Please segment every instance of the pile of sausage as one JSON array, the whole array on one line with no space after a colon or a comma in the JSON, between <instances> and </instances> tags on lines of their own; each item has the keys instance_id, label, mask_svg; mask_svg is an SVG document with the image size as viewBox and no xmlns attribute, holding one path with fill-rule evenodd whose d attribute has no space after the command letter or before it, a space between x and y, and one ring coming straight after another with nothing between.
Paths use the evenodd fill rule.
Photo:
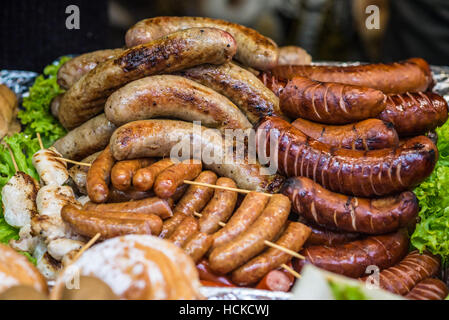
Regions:
<instances>
[{"instance_id":1,"label":"pile of sausage","mask_svg":"<svg viewBox=\"0 0 449 320\"><path fill-rule=\"evenodd\" d=\"M431 174L438 157L433 130L448 119L448 106L443 98L431 92L433 81L429 65L419 57L392 64L373 64L344 67L300 65L290 55L301 50L279 50L273 41L246 27L216 19L188 17L158 17L140 21L126 33L126 49L102 50L78 56L60 67L57 82L68 91L53 101L52 112L70 132L53 145L64 158L92 163L91 168L75 166L70 169L70 175L78 192L87 195L85 205L66 205L60 215L80 234L90 237L98 232L105 238L130 233L148 233L160 235L185 249L196 261L205 281L217 281L223 284L254 285L263 278L258 288L274 287L286 273L277 268L289 263L290 257L274 249L266 249L265 241L277 241L283 246L298 251L306 243L301 253L307 259L292 261L298 272L304 263L312 263L327 270L357 278L364 278L367 266L376 265L381 271L381 286L388 290L417 297L414 287L425 291L436 271L423 264L422 276L414 277L406 291L395 291L399 283L391 280L392 268L397 268L408 259L408 236L405 231L413 229L419 209L418 201L411 190ZM266 149L278 164L278 174L267 174L266 167L246 160L240 164L183 162L175 164L166 158L178 143L183 142L191 149L199 146L223 155L232 156L234 151L226 148L223 138L226 129L252 129L257 129L256 140L266 145ZM239 199L234 192L183 184L184 179L276 194L271 197L255 192L249 193L238 207ZM199 133L192 128L192 121L202 121ZM425 260L432 256L414 254L412 259ZM270 150L270 142L276 142L277 150ZM401 272L397 277L412 276ZM297 61L308 61L303 55Z\"/></svg>"},{"instance_id":2,"label":"pile of sausage","mask_svg":"<svg viewBox=\"0 0 449 320\"><path fill-rule=\"evenodd\" d=\"M235 285L250 286L258 284L265 277L266 288L288 290L294 281L284 273L277 271L269 277L265 276L282 265L290 262L291 255L274 248L267 248L265 241L274 241L278 245L296 252L300 250L310 234L310 228L299 222L287 221L291 205L289 199L280 193L272 195L256 192L250 192L242 199L238 199L237 191L217 189L201 185L191 185L187 187L184 180L236 189L236 183L230 178L217 176L213 171L203 170L201 161L191 160L175 163L168 158L157 161L151 158L143 158L115 162L108 147L94 160L87 173L85 185L90 200L82 206L70 204L64 207L61 212L62 219L81 236L92 237L98 233L105 239L127 234L152 234L168 240L183 248L199 266L203 278L209 286L212 278L228 275L228 283L214 279L215 285ZM114 196L114 190L121 191L122 198Z\"/></svg>"},{"instance_id":3,"label":"pile of sausage","mask_svg":"<svg viewBox=\"0 0 449 320\"><path fill-rule=\"evenodd\" d=\"M278 66L259 76L279 97L281 111L294 120L293 124L276 117L265 117L258 126L259 142L266 143L268 152L271 140L275 138L279 171L290 178L284 184L281 192L291 199L294 210L313 230L306 248L301 251L306 260L294 260L294 266L299 272L304 264L311 263L324 269L358 279L367 275L370 265L380 269L380 287L395 293L417 298L415 287L425 296L445 297L447 290L441 291L442 283L436 286L424 286L421 281L439 282L439 279L425 280L436 275L439 267L439 260L429 254L412 253L406 256L409 246L407 230L413 230L419 209L417 198L411 190L431 174L438 158L438 151L434 142L426 135L448 119L448 106L443 97L428 91L432 85L431 69L423 59L414 58L399 63L342 67L316 66ZM422 293L424 287L428 292Z\"/></svg>"}]
</instances>

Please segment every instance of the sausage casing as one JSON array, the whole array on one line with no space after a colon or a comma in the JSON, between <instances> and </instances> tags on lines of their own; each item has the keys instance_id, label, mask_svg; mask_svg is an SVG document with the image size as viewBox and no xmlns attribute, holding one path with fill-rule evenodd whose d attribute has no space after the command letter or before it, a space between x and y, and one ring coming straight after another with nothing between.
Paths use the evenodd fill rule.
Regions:
<instances>
[{"instance_id":1,"label":"sausage casing","mask_svg":"<svg viewBox=\"0 0 449 320\"><path fill-rule=\"evenodd\" d=\"M200 231L207 234L211 234L217 231L220 227L219 222L226 222L232 214L237 200L237 192L233 191L219 189L215 189L213 197L202 211L201 214L201 218L199 219ZM231 179L225 177L221 177L216 181L216 185L225 187L236 188L235 182Z\"/></svg>"},{"instance_id":2,"label":"sausage casing","mask_svg":"<svg viewBox=\"0 0 449 320\"><path fill-rule=\"evenodd\" d=\"M291 260L291 255L275 248L269 248L263 253L252 259L237 269L232 272L232 281L238 285L245 286L255 283L261 279L270 271L277 268ZM310 228L301 223L295 222L290 222L285 230L276 243L278 245L291 250L295 252L299 251L307 239L311 232Z\"/></svg>"},{"instance_id":3,"label":"sausage casing","mask_svg":"<svg viewBox=\"0 0 449 320\"><path fill-rule=\"evenodd\" d=\"M170 34L166 36L126 50L121 54L100 64L75 83L63 96L59 110L59 119L63 126L68 129L74 128L102 111L107 98L115 90L132 81L148 76L164 72L168 73L205 63L221 64L231 59L237 50L235 41L229 33L218 29L206 28L192 28Z\"/></svg>"},{"instance_id":4,"label":"sausage casing","mask_svg":"<svg viewBox=\"0 0 449 320\"><path fill-rule=\"evenodd\" d=\"M424 60L420 58L412 58L404 61L387 64L371 64L341 67L339 66L313 66L309 65L293 66L279 66L272 69L273 75L289 79L298 76L306 77L318 81L327 81L368 87L377 89L387 94L392 93L400 93L420 91L425 91L431 87L433 82L432 75L428 63Z\"/></svg>"},{"instance_id":5,"label":"sausage casing","mask_svg":"<svg viewBox=\"0 0 449 320\"><path fill-rule=\"evenodd\" d=\"M173 17L175 16L166 17L162 16L143 20L139 22L128 30L125 38L127 47L148 42L179 30L187 29L197 27L217 28L228 32L236 39L237 47L236 59L244 64L254 68L264 70L272 68L277 64L278 54L276 44L269 38L263 36L253 29L237 24L222 20L203 17Z\"/></svg>"},{"instance_id":6,"label":"sausage casing","mask_svg":"<svg viewBox=\"0 0 449 320\"><path fill-rule=\"evenodd\" d=\"M181 247L186 243L188 239L196 233L197 233L199 229L198 220L191 216L186 216L183 220L170 236L167 240L173 242L176 246Z\"/></svg>"},{"instance_id":7,"label":"sausage casing","mask_svg":"<svg viewBox=\"0 0 449 320\"><path fill-rule=\"evenodd\" d=\"M241 204L224 227L217 232L213 234L213 248L216 248L231 241L248 229L251 224L257 219L264 209L269 200L269 197L261 193L251 192L246 195Z\"/></svg>"},{"instance_id":8,"label":"sausage casing","mask_svg":"<svg viewBox=\"0 0 449 320\"><path fill-rule=\"evenodd\" d=\"M115 160L112 155L111 150L108 145L105 150L94 160L89 169L87 174L86 185L87 192L91 201L98 203L102 203L106 201L108 197L109 193L109 188L110 176L112 168L115 162Z\"/></svg>"},{"instance_id":9,"label":"sausage casing","mask_svg":"<svg viewBox=\"0 0 449 320\"><path fill-rule=\"evenodd\" d=\"M379 286L383 289L399 295L404 295L410 291L415 285L424 279L434 276L438 272L440 265L440 259L428 253L421 254L417 251L413 251L407 255L404 259L397 264L381 271L379 275ZM367 281L367 277L360 279L363 281Z\"/></svg>"},{"instance_id":10,"label":"sausage casing","mask_svg":"<svg viewBox=\"0 0 449 320\"><path fill-rule=\"evenodd\" d=\"M137 190L144 191L151 189L156 178L159 174L167 168L175 164L168 158L156 162L144 168L139 169L133 177L133 185Z\"/></svg>"},{"instance_id":11,"label":"sausage casing","mask_svg":"<svg viewBox=\"0 0 449 320\"><path fill-rule=\"evenodd\" d=\"M416 219L419 210L418 201L415 195L410 191L406 191L390 197L370 199L347 196L329 191L307 178L303 177L294 177L287 180L283 187L282 193L289 197L296 212L319 225L331 228L335 230L373 234L379 234L391 232L408 225Z\"/></svg>"},{"instance_id":12,"label":"sausage casing","mask_svg":"<svg viewBox=\"0 0 449 320\"><path fill-rule=\"evenodd\" d=\"M299 117L322 123L331 124L345 124L374 117L384 110L386 97L381 91L370 88L347 85L339 83L314 81L304 77L296 77L290 80L285 81L270 77L264 74L261 77L266 85L279 97L281 110L286 116L295 119Z\"/></svg>"},{"instance_id":13,"label":"sausage casing","mask_svg":"<svg viewBox=\"0 0 449 320\"><path fill-rule=\"evenodd\" d=\"M408 293L404 296L408 299L415 300L443 300L449 295L449 291L445 283L438 279L432 278L428 278L421 281Z\"/></svg>"},{"instance_id":14,"label":"sausage casing","mask_svg":"<svg viewBox=\"0 0 449 320\"><path fill-rule=\"evenodd\" d=\"M234 104L238 106L252 124L257 123L261 117L265 116L276 115L280 116L281 112L279 106L279 98L269 89L251 72L233 63L229 62L221 65L202 65L180 71L178 74L207 86L230 99Z\"/></svg>"},{"instance_id":15,"label":"sausage casing","mask_svg":"<svg viewBox=\"0 0 449 320\"><path fill-rule=\"evenodd\" d=\"M409 246L408 236L403 229L391 234L376 236L372 236L344 244L332 246L312 246L299 251L306 258L305 260L293 259L293 265L296 271L300 272L305 263L310 263L320 268L339 274L354 278L358 278L366 274L367 267L373 265L381 269L381 270L392 266L398 262L407 254Z\"/></svg>"},{"instance_id":16,"label":"sausage casing","mask_svg":"<svg viewBox=\"0 0 449 320\"><path fill-rule=\"evenodd\" d=\"M123 202L116 203L96 204L92 202L87 202L83 207L83 209L87 210L103 212L103 211L110 212L126 212L135 213L150 214L154 214L158 216L162 219L166 219L171 217L173 215L172 210L169 204L166 200L155 197L145 198L145 199Z\"/></svg>"},{"instance_id":17,"label":"sausage casing","mask_svg":"<svg viewBox=\"0 0 449 320\"><path fill-rule=\"evenodd\" d=\"M270 241L275 237L284 225L290 212L291 205L288 198L280 194L274 194L270 199L269 203L257 219L247 230L232 241L216 248L210 253L209 260L211 269L220 274L225 274L237 268L253 257L260 253L266 246L265 241Z\"/></svg>"},{"instance_id":18,"label":"sausage casing","mask_svg":"<svg viewBox=\"0 0 449 320\"><path fill-rule=\"evenodd\" d=\"M288 176L302 176L310 178L324 187L335 192L358 196L367 197L388 195L410 189L419 184L432 173L438 157L438 150L432 141L424 136L415 137L410 139L400 147L367 151L340 149L334 148L305 136L302 132L292 126L287 122L279 118L268 117L258 127L257 136L258 146L265 145L269 155L271 139L278 143L277 154L278 171Z\"/></svg>"},{"instance_id":19,"label":"sausage casing","mask_svg":"<svg viewBox=\"0 0 449 320\"><path fill-rule=\"evenodd\" d=\"M394 127L390 122L386 122L378 119L369 119L351 124L338 126L324 125L299 118L292 122L292 125L306 135L316 140L334 147L356 150L373 150L393 147L397 147L399 142L398 135Z\"/></svg>"},{"instance_id":20,"label":"sausage casing","mask_svg":"<svg viewBox=\"0 0 449 320\"><path fill-rule=\"evenodd\" d=\"M381 119L392 123L400 136L411 136L424 134L444 124L448 118L448 106L446 100L438 94L431 92L408 92L404 94L388 95L386 103L386 108L377 116Z\"/></svg>"},{"instance_id":21,"label":"sausage casing","mask_svg":"<svg viewBox=\"0 0 449 320\"><path fill-rule=\"evenodd\" d=\"M186 254L190 256L195 263L198 263L201 259L207 252L212 244L213 239L211 235L202 232L198 232L193 235L184 243L183 248Z\"/></svg>"},{"instance_id":22,"label":"sausage casing","mask_svg":"<svg viewBox=\"0 0 449 320\"><path fill-rule=\"evenodd\" d=\"M114 187L119 190L124 191L128 190L131 186L133 177L137 170L141 168L149 165L154 162L154 159L148 158L143 158L141 159L125 160L118 162L112 167L111 174L111 182Z\"/></svg>"}]
</instances>

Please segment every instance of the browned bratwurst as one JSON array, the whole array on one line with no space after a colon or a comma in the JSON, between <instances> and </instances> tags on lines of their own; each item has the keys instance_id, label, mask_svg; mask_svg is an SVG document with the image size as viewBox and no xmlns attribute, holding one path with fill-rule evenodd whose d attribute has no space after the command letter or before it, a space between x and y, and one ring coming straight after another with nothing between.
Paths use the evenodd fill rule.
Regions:
<instances>
[{"instance_id":1,"label":"browned bratwurst","mask_svg":"<svg viewBox=\"0 0 449 320\"><path fill-rule=\"evenodd\" d=\"M113 123L107 120L104 114L100 114L84 123L78 127L70 131L64 136L57 140L53 145L62 155L65 158L75 160L79 160L103 149L107 146L112 135L116 127Z\"/></svg>"},{"instance_id":2,"label":"browned bratwurst","mask_svg":"<svg viewBox=\"0 0 449 320\"><path fill-rule=\"evenodd\" d=\"M173 214L169 202L163 199L156 197L151 197L147 198L133 201L122 202L116 203L96 204L92 202L87 202L83 207L83 209L87 210L103 212L103 211L110 212L126 212L148 214L154 214L158 216L162 219L170 218Z\"/></svg>"},{"instance_id":3,"label":"browned bratwurst","mask_svg":"<svg viewBox=\"0 0 449 320\"><path fill-rule=\"evenodd\" d=\"M218 129L224 133L226 129L251 129L251 124L239 108L228 99L215 91L194 81L175 75L158 75L143 78L132 82L114 92L107 100L105 106L105 115L110 121L119 126L132 121L156 118L173 118L188 121L201 121L201 125Z\"/></svg>"},{"instance_id":4,"label":"browned bratwurst","mask_svg":"<svg viewBox=\"0 0 449 320\"><path fill-rule=\"evenodd\" d=\"M250 190L277 192L284 178L270 172L267 167L262 167L258 162L250 163L247 158L237 161L228 161L236 158L233 149L226 147L225 142L220 132L215 129L208 129L203 127L197 128L191 123L173 120L152 119L136 121L126 124L117 129L111 138L111 146L114 156L118 160L146 157L169 157L174 150L177 157L179 151L186 149L201 148L203 155L210 156L213 152L213 158L203 163L204 168L211 170L222 176L233 179L239 188Z\"/></svg>"},{"instance_id":5,"label":"browned bratwurst","mask_svg":"<svg viewBox=\"0 0 449 320\"><path fill-rule=\"evenodd\" d=\"M279 97L279 102L281 110L286 116L295 119L299 117L322 123L331 124L345 124L376 117L380 112L384 110L386 97L381 91L370 88L331 82L321 82L302 77L295 77L290 80L282 80L263 73L260 77L265 84Z\"/></svg>"},{"instance_id":6,"label":"browned bratwurst","mask_svg":"<svg viewBox=\"0 0 449 320\"><path fill-rule=\"evenodd\" d=\"M184 252L190 256L195 263L198 263L201 259L207 252L212 244L212 236L202 232L198 232L193 235L184 243L183 248Z\"/></svg>"},{"instance_id":7,"label":"browned bratwurst","mask_svg":"<svg viewBox=\"0 0 449 320\"><path fill-rule=\"evenodd\" d=\"M144 191L151 189L156 178L160 173L170 166L174 165L171 159L167 158L159 161L144 168L138 169L133 178L133 185L137 190Z\"/></svg>"},{"instance_id":8,"label":"browned bratwurst","mask_svg":"<svg viewBox=\"0 0 449 320\"><path fill-rule=\"evenodd\" d=\"M214 192L212 188L195 185L190 185L186 192L179 201L174 209L174 213L173 217L164 222L163 229L159 237L165 238L169 237L183 220L186 216L192 216L196 212L200 212L206 205L212 197ZM217 179L216 174L210 171L202 171L194 181L202 183L215 184Z\"/></svg>"},{"instance_id":9,"label":"browned bratwurst","mask_svg":"<svg viewBox=\"0 0 449 320\"><path fill-rule=\"evenodd\" d=\"M133 177L137 170L143 167L145 167L153 163L155 159L149 158L140 158L142 159L125 160L117 162L113 167L111 171L111 182L114 187L119 190L125 191L131 188L132 182Z\"/></svg>"},{"instance_id":10,"label":"browned bratwurst","mask_svg":"<svg viewBox=\"0 0 449 320\"><path fill-rule=\"evenodd\" d=\"M270 117L263 120L258 127L257 138L259 146L264 145L269 149L271 137L278 143L278 171L288 176L302 176L310 178L327 189L344 194L366 197L389 195L409 189L417 185L430 175L438 158L438 150L432 141L424 136L415 137L410 139L400 147L366 151L342 149L334 148L306 136L299 130L295 128L289 123L279 118Z\"/></svg>"},{"instance_id":11,"label":"browned bratwurst","mask_svg":"<svg viewBox=\"0 0 449 320\"><path fill-rule=\"evenodd\" d=\"M163 72L168 73L205 63L221 64L231 59L237 50L234 38L228 33L219 29L205 28L194 28L173 33L169 35L126 50L118 56L101 63L78 81L64 94L59 111L59 119L65 128L70 129L76 127L102 111L108 96L118 88L134 80Z\"/></svg>"},{"instance_id":12,"label":"browned bratwurst","mask_svg":"<svg viewBox=\"0 0 449 320\"><path fill-rule=\"evenodd\" d=\"M194 179L201 173L202 169L202 165L201 161L197 160L186 160L176 164L167 168L158 175L154 183L154 191L159 197L164 198L168 198L172 196L180 185L184 184L184 180L190 180Z\"/></svg>"},{"instance_id":13,"label":"browned bratwurst","mask_svg":"<svg viewBox=\"0 0 449 320\"><path fill-rule=\"evenodd\" d=\"M216 248L227 243L228 243L247 230L260 215L263 211L270 198L266 194L255 192L250 192L245 197L240 205L223 228L213 234L213 248Z\"/></svg>"},{"instance_id":14,"label":"browned bratwurst","mask_svg":"<svg viewBox=\"0 0 449 320\"><path fill-rule=\"evenodd\" d=\"M306 223L311 229L311 233L304 246L307 247L317 245L331 246L350 242L356 240L362 236L358 233L344 232L330 230L323 227L318 226L314 225L307 221L300 221Z\"/></svg>"},{"instance_id":15,"label":"browned bratwurst","mask_svg":"<svg viewBox=\"0 0 449 320\"><path fill-rule=\"evenodd\" d=\"M419 282L426 278L432 277L438 272L440 265L440 261L438 257L427 253L420 254L418 251L413 251L406 256L403 260L393 266L381 271L379 275L379 287L396 294L403 295L407 293ZM360 280L365 281L370 277L365 277Z\"/></svg>"},{"instance_id":16,"label":"browned bratwurst","mask_svg":"<svg viewBox=\"0 0 449 320\"><path fill-rule=\"evenodd\" d=\"M211 234L217 231L220 227L219 223L227 221L234 211L235 206L237 199L237 192L233 191L219 189L215 189L213 197L202 211L201 214L201 218L199 219L200 231L207 234ZM216 181L216 185L219 186L231 188L236 188L236 184L233 180L225 177L221 177Z\"/></svg>"},{"instance_id":17,"label":"browned bratwurst","mask_svg":"<svg viewBox=\"0 0 449 320\"><path fill-rule=\"evenodd\" d=\"M306 135L316 140L334 147L357 150L373 150L393 147L397 147L399 142L398 135L393 124L377 119L369 119L351 124L338 126L318 124L304 119L298 118L291 124Z\"/></svg>"},{"instance_id":18,"label":"browned bratwurst","mask_svg":"<svg viewBox=\"0 0 449 320\"><path fill-rule=\"evenodd\" d=\"M289 254L274 248L269 248L263 253L249 261L239 268L232 272L232 281L238 285L245 286L255 283L261 279L270 271L277 268L291 260L292 256ZM291 250L295 252L299 251L307 239L311 232L310 228L303 224L296 222L290 222L285 230L275 244Z\"/></svg>"},{"instance_id":19,"label":"browned bratwurst","mask_svg":"<svg viewBox=\"0 0 449 320\"><path fill-rule=\"evenodd\" d=\"M269 89L251 72L233 63L229 62L221 65L213 65L209 64L197 66L189 69L184 70L178 73L180 75L200 83L212 89L225 96L240 108L252 124L257 123L261 117L275 115L281 116L278 97Z\"/></svg>"},{"instance_id":20,"label":"browned bratwurst","mask_svg":"<svg viewBox=\"0 0 449 320\"><path fill-rule=\"evenodd\" d=\"M119 190L111 186L109 189L108 197L106 202L111 203L117 203L130 201L137 200L141 200L147 198L156 196L155 195L153 191L153 190L146 191L142 191L136 190L134 188L124 191Z\"/></svg>"},{"instance_id":21,"label":"browned bratwurst","mask_svg":"<svg viewBox=\"0 0 449 320\"><path fill-rule=\"evenodd\" d=\"M294 177L287 180L283 186L282 193L289 197L296 212L307 219L320 225L334 229L355 232L371 234L381 234L391 232L408 225L416 218L419 210L417 197L410 191L406 191L396 195L384 198L378 198L372 199L347 196L329 191L307 178L303 177Z\"/></svg>"},{"instance_id":22,"label":"browned bratwurst","mask_svg":"<svg viewBox=\"0 0 449 320\"><path fill-rule=\"evenodd\" d=\"M271 39L263 36L253 29L237 24L228 22L223 20L201 17L174 17L176 16L166 17L162 16L143 20L136 24L127 31L125 39L128 47L149 42L166 35L180 30L198 27L216 28L227 31L234 37L237 44L237 52L235 58L242 63L255 69L266 70L276 66L278 58L277 46Z\"/></svg>"},{"instance_id":23,"label":"browned bratwurst","mask_svg":"<svg viewBox=\"0 0 449 320\"><path fill-rule=\"evenodd\" d=\"M378 117L385 121L392 122L399 136L411 136L424 134L428 131L434 130L435 128L444 124L448 118L448 105L445 99L436 93L430 92L408 92L404 94L390 95L387 98L385 110L380 113Z\"/></svg>"},{"instance_id":24,"label":"browned bratwurst","mask_svg":"<svg viewBox=\"0 0 449 320\"><path fill-rule=\"evenodd\" d=\"M191 216L186 216L183 220L170 236L167 240L173 242L176 246L181 247L186 243L191 236L198 232L199 229L198 220Z\"/></svg>"},{"instance_id":25,"label":"browned bratwurst","mask_svg":"<svg viewBox=\"0 0 449 320\"><path fill-rule=\"evenodd\" d=\"M421 281L413 287L413 289L404 296L408 299L415 300L443 300L449 295L449 291L445 283L438 279L432 278L428 278Z\"/></svg>"},{"instance_id":26,"label":"browned bratwurst","mask_svg":"<svg viewBox=\"0 0 449 320\"><path fill-rule=\"evenodd\" d=\"M267 206L256 220L245 232L241 234L232 241L216 248L210 253L209 260L211 269L219 274L225 274L237 268L264 250L266 246L265 241L271 241L280 231L287 220L291 206L289 199L281 194L274 194L270 199Z\"/></svg>"},{"instance_id":27,"label":"browned bratwurst","mask_svg":"<svg viewBox=\"0 0 449 320\"><path fill-rule=\"evenodd\" d=\"M57 76L57 81L60 86L65 89L69 88L76 82L85 74L96 67L100 63L109 59L113 58L122 53L124 49L117 48L119 49L111 49L99 50L83 54L73 58L66 62L59 68Z\"/></svg>"},{"instance_id":28,"label":"browned bratwurst","mask_svg":"<svg viewBox=\"0 0 449 320\"><path fill-rule=\"evenodd\" d=\"M61 213L62 219L70 225L77 233L87 237L92 237L99 233L101 234L101 239L106 239L127 234L150 234L157 235L161 232L162 226L162 221L160 217L152 214L148 214L124 212L99 212L79 209L72 205L67 205L62 208Z\"/></svg>"},{"instance_id":29,"label":"browned bratwurst","mask_svg":"<svg viewBox=\"0 0 449 320\"><path fill-rule=\"evenodd\" d=\"M306 77L315 80L341 83L368 87L380 90L386 94L393 93L395 94L400 93L420 91L425 91L431 87L433 82L432 75L428 63L424 60L420 58L411 58L404 61L387 64L371 64L340 67L342 66L318 66L314 65L288 66L279 66L272 69L272 73L276 76L289 79L298 76Z\"/></svg>"},{"instance_id":30,"label":"browned bratwurst","mask_svg":"<svg viewBox=\"0 0 449 320\"><path fill-rule=\"evenodd\" d=\"M391 234L376 236L371 236L361 240L358 240L344 244L332 246L312 246L304 249L299 253L306 257L306 260L294 259L293 264L296 271L300 272L302 268L306 263L310 263L320 268L350 277L354 278L358 278L366 274L366 268L371 265L375 265L382 270L398 263L407 253L409 246L408 236L403 229Z\"/></svg>"},{"instance_id":31,"label":"browned bratwurst","mask_svg":"<svg viewBox=\"0 0 449 320\"><path fill-rule=\"evenodd\" d=\"M96 203L102 203L106 201L108 197L109 193L109 188L110 176L112 168L115 162L115 160L108 145L104 151L94 160L89 169L87 174L86 185L87 192L90 200Z\"/></svg>"}]
</instances>

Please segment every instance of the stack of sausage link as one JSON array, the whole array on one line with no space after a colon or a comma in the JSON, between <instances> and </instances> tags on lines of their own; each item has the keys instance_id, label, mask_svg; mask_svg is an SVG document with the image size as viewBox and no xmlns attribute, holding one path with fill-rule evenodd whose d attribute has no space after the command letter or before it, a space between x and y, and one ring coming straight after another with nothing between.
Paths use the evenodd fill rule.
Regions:
<instances>
[{"instance_id":1,"label":"stack of sausage link","mask_svg":"<svg viewBox=\"0 0 449 320\"><path fill-rule=\"evenodd\" d=\"M380 286L385 289L412 298L443 298L448 289L436 279L424 280L437 274L439 260L428 254L411 253L406 257L409 245L405 229L414 227L419 207L416 197L410 190L430 175L438 158L438 151L433 141L424 135L444 123L448 117L448 107L444 98L427 90L431 88L432 78L429 66L423 59L414 58L400 63L344 67L312 66L279 66L272 69L270 73L262 73L259 77L280 99L281 112L296 120L291 124L281 119L268 117L261 121L258 134L269 145L271 139L275 139L279 146L278 151L279 171L289 177L281 190L292 200L294 210L300 215L300 219L312 227L312 235L302 252L307 259L294 261L295 269L300 270L305 263L312 263L330 271L357 278L366 275L367 266L374 265L381 270ZM420 284L423 280L434 285Z\"/></svg>"},{"instance_id":2,"label":"stack of sausage link","mask_svg":"<svg viewBox=\"0 0 449 320\"><path fill-rule=\"evenodd\" d=\"M235 211L238 196L236 191L224 190L198 185L192 185L187 188L183 180L188 180L230 188L236 188L236 184L231 178L219 177L212 171L202 171L201 161L187 160L176 164L167 158L154 162L153 159L145 158L115 162L111 155L110 148L106 148L93 162L87 174L86 188L90 201L81 208L73 205L64 206L61 217L80 235L91 237L100 232L102 239L128 234L153 234L169 240L186 251L197 264L205 256L208 270L203 272L203 279L210 281L213 276L228 275L229 283L245 286L255 285L270 272L289 262L292 258L289 254L273 248L266 249L265 241L276 240L276 244L296 252L300 250L310 233L310 228L301 223L287 221L290 210L290 201L285 195L277 194L272 196L262 193L252 192L247 195ZM143 193L147 198L125 202L113 203L110 196L114 188L132 196L136 190ZM264 282L267 288L273 288L281 282L283 290L288 290L292 283L292 279L277 271L268 278L275 278ZM220 224L228 222L222 229ZM196 215L202 216L197 220Z\"/></svg>"},{"instance_id":3,"label":"stack of sausage link","mask_svg":"<svg viewBox=\"0 0 449 320\"><path fill-rule=\"evenodd\" d=\"M279 53L274 43L253 30L220 20L186 17L160 17L141 21L129 30L126 36L127 49L105 50L82 55L66 63L59 71L59 83L68 90L51 108L65 127L72 130L54 145L65 158L94 162L90 170L75 166L69 171L80 193L88 194L91 201L82 208L67 206L63 211L63 218L82 234L90 236L99 231L104 238L125 233L153 233L166 237L185 249L196 261L205 256L200 264L206 279L249 286L266 274L259 288L267 288L267 279L280 271L265 273L290 259L275 257L279 251L260 253L264 247L262 238L276 239L287 247L296 226L304 226L291 222L286 226L287 208L281 209L285 198L277 195L269 199L251 199L262 195L250 193L233 215L230 204L235 194L197 186L186 187L178 180L169 186L156 181L159 175L163 177L179 166L165 159L151 165L151 158L168 157L172 148L186 136L190 137L190 148L195 142L218 153L224 150L223 143L211 136L221 136L225 129L247 129L258 123L259 138L271 129L279 143L279 173L290 178L281 191L291 199L294 209L313 230L303 253L307 261L332 271L354 277L363 277L367 265L375 264L386 271L407 254L408 238L403 230L415 222L419 204L410 189L425 179L433 169L439 153L432 141L421 135L447 121L447 104L441 97L427 91L433 82L427 62L415 58L400 63L347 67L295 66L275 66ZM244 189L277 192L282 182L282 177L259 174L261 166L245 163L238 165L204 165L208 171L190 169L183 178L239 187ZM190 122L197 120L202 121L201 136L193 131ZM218 221L229 223L220 231ZM294 265L299 270L304 262L295 261ZM195 213L203 214L198 222L193 217ZM296 119L291 125L283 115ZM233 56L243 67L230 62ZM206 128L212 128L212 135L205 135ZM179 120L159 120L154 118L173 118ZM298 251L302 244L293 247Z\"/></svg>"}]
</instances>

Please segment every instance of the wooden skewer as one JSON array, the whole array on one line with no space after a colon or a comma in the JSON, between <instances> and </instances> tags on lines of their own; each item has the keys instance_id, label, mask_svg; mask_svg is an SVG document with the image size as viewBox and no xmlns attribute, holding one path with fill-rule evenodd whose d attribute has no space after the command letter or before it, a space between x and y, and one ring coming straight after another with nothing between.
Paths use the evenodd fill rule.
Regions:
<instances>
[{"instance_id":1,"label":"wooden skewer","mask_svg":"<svg viewBox=\"0 0 449 320\"><path fill-rule=\"evenodd\" d=\"M81 255L97 241L101 235L102 234L98 233L88 241L80 250L75 256L71 263L73 263L79 259Z\"/></svg>"},{"instance_id":2,"label":"wooden skewer","mask_svg":"<svg viewBox=\"0 0 449 320\"><path fill-rule=\"evenodd\" d=\"M44 148L41 137L39 132L36 133L37 137L40 147L41 150L44 149Z\"/></svg>"},{"instance_id":3,"label":"wooden skewer","mask_svg":"<svg viewBox=\"0 0 449 320\"><path fill-rule=\"evenodd\" d=\"M289 272L294 276L299 279L300 277L301 279L301 275L292 268L285 264L282 264L281 267L285 269L285 270Z\"/></svg>"},{"instance_id":4,"label":"wooden skewer","mask_svg":"<svg viewBox=\"0 0 449 320\"><path fill-rule=\"evenodd\" d=\"M64 158L60 157L55 157L53 158L59 160L74 164L83 166L87 166L90 167L91 165L92 164L80 162Z\"/></svg>"},{"instance_id":5,"label":"wooden skewer","mask_svg":"<svg viewBox=\"0 0 449 320\"><path fill-rule=\"evenodd\" d=\"M9 145L6 142L6 146L10 154L14 167L15 171L18 172L19 170L18 166L15 159L14 155Z\"/></svg>"},{"instance_id":6,"label":"wooden skewer","mask_svg":"<svg viewBox=\"0 0 449 320\"><path fill-rule=\"evenodd\" d=\"M186 184L201 186L208 187L216 189L220 189L224 190L233 191L235 192L247 194L254 191L242 189L235 188L223 186L219 186L211 184L199 182L184 180L183 182ZM270 197L272 196L272 194L259 192L260 193Z\"/></svg>"}]
</instances>

